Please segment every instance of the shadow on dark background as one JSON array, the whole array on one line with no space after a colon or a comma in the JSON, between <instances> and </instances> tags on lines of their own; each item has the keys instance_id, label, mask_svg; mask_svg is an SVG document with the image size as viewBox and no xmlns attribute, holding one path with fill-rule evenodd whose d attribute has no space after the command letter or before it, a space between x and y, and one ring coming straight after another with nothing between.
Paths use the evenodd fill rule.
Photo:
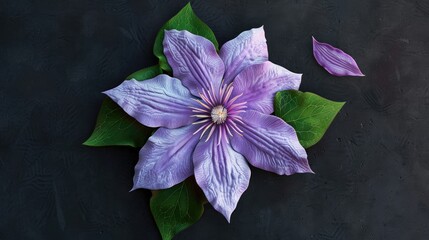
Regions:
<instances>
[{"instance_id":1,"label":"shadow on dark background","mask_svg":"<svg viewBox=\"0 0 429 240\"><path fill-rule=\"evenodd\" d=\"M271 60L295 72L304 72L301 90L314 92L330 99L347 103L321 142L308 150L311 166L317 175L278 176L253 168L250 186L242 198L230 224L208 205L201 220L194 226L178 235L178 239L429 239L429 150L428 146L429 84L429 1L419 0L372 1L314 0L216 1L193 1L193 9L213 30L221 44L252 27L265 26ZM152 47L156 33L163 23L184 6L186 1L101 0L95 1L69 0L59 1L1 0L0 8L0 239L160 239L149 209L150 192L142 190L130 193L134 165L137 159L137 150L130 148L91 148L80 145L92 131L103 96L100 92L118 85L129 73L155 63ZM311 35L342 49L354 56L367 78L333 78L319 66L312 57Z\"/></svg>"}]
</instances>

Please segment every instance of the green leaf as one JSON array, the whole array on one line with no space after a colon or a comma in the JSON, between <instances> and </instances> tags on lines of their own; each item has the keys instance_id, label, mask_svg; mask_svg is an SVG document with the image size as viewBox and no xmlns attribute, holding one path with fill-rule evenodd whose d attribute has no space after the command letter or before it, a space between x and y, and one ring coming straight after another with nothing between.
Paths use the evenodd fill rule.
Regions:
<instances>
[{"instance_id":1,"label":"green leaf","mask_svg":"<svg viewBox=\"0 0 429 240\"><path fill-rule=\"evenodd\" d=\"M138 80L139 81L146 80L154 77L160 74L162 74L162 71L159 65L155 65L150 67L144 68L133 73L126 78L127 80L134 79Z\"/></svg>"},{"instance_id":2,"label":"green leaf","mask_svg":"<svg viewBox=\"0 0 429 240\"><path fill-rule=\"evenodd\" d=\"M159 64L162 69L169 72L172 72L172 70L168 63L163 51L164 30L176 29L177 30L186 30L194 34L199 35L206 38L211 41L214 45L217 50L218 48L218 43L212 30L200 19L196 16L189 2L185 7L178 12L175 16L165 23L158 33L156 37L153 51L155 56L159 58Z\"/></svg>"},{"instance_id":3,"label":"green leaf","mask_svg":"<svg viewBox=\"0 0 429 240\"><path fill-rule=\"evenodd\" d=\"M156 223L161 234L163 240L171 240L176 234L192 225L200 219L204 210L203 206L206 200L203 193L196 184L194 178L188 178L187 180L168 189L152 191L152 197L150 201L150 207Z\"/></svg>"},{"instance_id":4,"label":"green leaf","mask_svg":"<svg viewBox=\"0 0 429 240\"><path fill-rule=\"evenodd\" d=\"M277 92L274 103L275 115L281 118L294 127L297 133L299 141L304 148L310 147L317 143L323 136L337 114L345 103L346 102L337 102L329 100L309 92L303 92L292 90Z\"/></svg>"},{"instance_id":5,"label":"green leaf","mask_svg":"<svg viewBox=\"0 0 429 240\"><path fill-rule=\"evenodd\" d=\"M97 118L95 129L91 135L83 144L89 146L123 146L140 147L144 145L148 138L152 134L153 129L143 125L130 116L110 98L106 98L103 102ZM162 72L158 65L142 69L128 76L127 79L143 80L155 77Z\"/></svg>"}]
</instances>

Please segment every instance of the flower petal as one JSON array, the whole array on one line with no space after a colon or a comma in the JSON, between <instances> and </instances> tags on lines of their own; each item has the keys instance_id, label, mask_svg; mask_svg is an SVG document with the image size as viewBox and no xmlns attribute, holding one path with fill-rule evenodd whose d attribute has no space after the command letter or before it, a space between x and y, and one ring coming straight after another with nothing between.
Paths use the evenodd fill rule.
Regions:
<instances>
[{"instance_id":1,"label":"flower petal","mask_svg":"<svg viewBox=\"0 0 429 240\"><path fill-rule=\"evenodd\" d=\"M235 38L225 43L221 48L219 54L223 61L225 65L224 83L229 84L242 70L249 66L267 61L268 59L268 53L264 29L261 27L245 31L240 34Z\"/></svg>"},{"instance_id":2,"label":"flower petal","mask_svg":"<svg viewBox=\"0 0 429 240\"><path fill-rule=\"evenodd\" d=\"M295 130L289 125L281 119L275 116L265 114L255 111L248 111L241 114L244 124L239 123L239 127L243 130L243 136L235 135L231 138L231 145L236 151L244 155L251 164L256 167L282 175L290 175L296 173L302 173L313 172L308 163L306 151L299 143Z\"/></svg>"},{"instance_id":3,"label":"flower petal","mask_svg":"<svg viewBox=\"0 0 429 240\"><path fill-rule=\"evenodd\" d=\"M297 90L301 82L301 74L294 73L280 66L267 61L263 63L250 66L238 74L233 83L234 88L233 91L233 95L243 94L239 99L240 102L246 101L248 109L256 110L268 114L273 113L273 104L275 93L282 90L291 90L289 89Z\"/></svg>"},{"instance_id":4,"label":"flower petal","mask_svg":"<svg viewBox=\"0 0 429 240\"><path fill-rule=\"evenodd\" d=\"M164 53L173 70L173 76L180 79L183 83L195 96L199 96L201 89L210 89L211 84L216 90L219 87L224 73L224 65L217 53L213 43L203 37L191 33L185 30L181 31L175 30L166 30L163 43L164 47Z\"/></svg>"},{"instance_id":5,"label":"flower petal","mask_svg":"<svg viewBox=\"0 0 429 240\"><path fill-rule=\"evenodd\" d=\"M192 112L189 106L194 105L193 98L188 89L185 88L178 79L172 78L167 75L163 74L152 79L143 81L127 80L117 87L108 91L104 92L131 116L144 125L151 127L160 127L175 128L190 124L194 120L191 118Z\"/></svg>"},{"instance_id":6,"label":"flower petal","mask_svg":"<svg viewBox=\"0 0 429 240\"><path fill-rule=\"evenodd\" d=\"M330 45L325 43L318 42L313 36L313 54L317 62L328 71L331 75L338 76L364 76L364 75L359 68L355 60L349 55L341 50Z\"/></svg>"},{"instance_id":7,"label":"flower petal","mask_svg":"<svg viewBox=\"0 0 429 240\"><path fill-rule=\"evenodd\" d=\"M155 190L168 188L183 181L193 174L192 154L199 139L198 135L192 135L198 126L195 125L190 125L175 129L160 128L149 138L147 142L140 151L139 156L139 160L135 168L134 185L133 189L142 188Z\"/></svg>"},{"instance_id":8,"label":"flower petal","mask_svg":"<svg viewBox=\"0 0 429 240\"><path fill-rule=\"evenodd\" d=\"M196 146L193 156L194 170L196 181L203 191L208 200L215 209L224 215L229 223L230 217L236 206L242 194L248 188L251 173L248 165L243 156L232 149L229 143L222 141L218 144L219 135L214 134L208 142L202 141Z\"/></svg>"}]
</instances>

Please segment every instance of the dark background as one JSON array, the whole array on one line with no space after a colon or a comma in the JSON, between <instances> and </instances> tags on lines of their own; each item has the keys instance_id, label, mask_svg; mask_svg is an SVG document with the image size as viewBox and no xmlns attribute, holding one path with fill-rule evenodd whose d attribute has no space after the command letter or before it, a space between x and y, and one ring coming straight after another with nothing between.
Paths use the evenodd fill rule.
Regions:
<instances>
[{"instance_id":1,"label":"dark background","mask_svg":"<svg viewBox=\"0 0 429 240\"><path fill-rule=\"evenodd\" d=\"M243 31L254 27L265 26L271 60L293 71L304 73L301 90L314 92L327 98L347 103L321 142L308 150L311 165L316 175L279 176L253 168L250 186L241 199L230 224L208 204L202 219L191 228L179 234L177 239L429 239L429 123L429 0L423 0L354 0L296 0L192 1L195 12L212 28L221 44ZM137 149L122 147L92 148L80 145L92 132L103 96L100 92L118 85L130 73L155 63L152 47L158 29L185 5L187 1L99 0L92 1L76 0L0 0L0 239L160 239L149 209L150 191L140 190L130 193L134 165L137 160ZM318 66L312 56L311 35L340 48L355 57L366 78L334 77Z\"/></svg>"}]
</instances>

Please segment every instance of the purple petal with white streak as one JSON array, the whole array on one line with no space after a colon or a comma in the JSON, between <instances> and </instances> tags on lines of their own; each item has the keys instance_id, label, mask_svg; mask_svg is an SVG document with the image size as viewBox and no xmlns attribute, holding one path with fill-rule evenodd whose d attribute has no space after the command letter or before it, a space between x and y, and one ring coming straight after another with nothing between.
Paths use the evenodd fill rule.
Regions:
<instances>
[{"instance_id":1,"label":"purple petal with white streak","mask_svg":"<svg viewBox=\"0 0 429 240\"><path fill-rule=\"evenodd\" d=\"M250 66L238 74L233 83L233 96L243 93L243 95L239 98L240 102L247 102L247 109L255 110L263 113L270 114L274 111L273 106L274 96L276 92L284 90L297 90L300 86L302 74L294 73L280 66L268 61L263 63Z\"/></svg>"},{"instance_id":2,"label":"purple petal with white streak","mask_svg":"<svg viewBox=\"0 0 429 240\"><path fill-rule=\"evenodd\" d=\"M190 124L193 120L191 116L193 111L188 107L194 104L193 97L187 88L183 86L180 80L168 76L163 74L151 79L143 81L127 80L115 88L104 92L107 95L114 101L128 114L144 125L151 127L159 127L176 128Z\"/></svg>"},{"instance_id":3,"label":"purple petal with white streak","mask_svg":"<svg viewBox=\"0 0 429 240\"><path fill-rule=\"evenodd\" d=\"M268 53L264 29L261 27L245 31L240 34L235 38L225 43L221 48L219 54L223 61L225 65L224 83L228 84L244 69L252 65L268 61Z\"/></svg>"},{"instance_id":4,"label":"purple petal with white streak","mask_svg":"<svg viewBox=\"0 0 429 240\"><path fill-rule=\"evenodd\" d=\"M217 53L215 47L212 42L203 37L191 33L185 30L181 31L175 30L166 30L163 43L164 49L164 53L173 70L173 76L181 80L183 84L190 90L193 95L198 96L202 89L210 90L212 84L215 90L219 88L224 72L224 65Z\"/></svg>"},{"instance_id":5,"label":"purple petal with white streak","mask_svg":"<svg viewBox=\"0 0 429 240\"><path fill-rule=\"evenodd\" d=\"M236 151L244 155L253 166L282 175L290 175L296 173L313 173L308 163L306 151L299 143L295 130L289 125L281 119L275 116L265 114L255 111L248 111L240 115L246 123L244 124L239 123L239 127L243 130L243 136L235 135L231 138L231 145Z\"/></svg>"},{"instance_id":6,"label":"purple petal with white streak","mask_svg":"<svg viewBox=\"0 0 429 240\"><path fill-rule=\"evenodd\" d=\"M218 139L219 135L215 133L209 141L201 141L196 147L193 155L194 171L196 180L198 184L211 204L218 212L222 213L229 222L231 214L235 209L238 202L242 194L248 188L251 172L249 167L243 156L232 149L229 143L222 141L218 145Z\"/></svg>"},{"instance_id":7,"label":"purple petal with white streak","mask_svg":"<svg viewBox=\"0 0 429 240\"><path fill-rule=\"evenodd\" d=\"M181 182L193 174L192 154L196 145L199 140L198 136L193 134L197 127L194 125L189 125L184 127L175 129L160 128L149 138L147 142L140 151L139 156L139 161L135 167L134 184L133 190L139 188L152 189L152 190L168 188Z\"/></svg>"},{"instance_id":8,"label":"purple petal with white streak","mask_svg":"<svg viewBox=\"0 0 429 240\"><path fill-rule=\"evenodd\" d=\"M361 71L358 66L355 60L349 55L341 50L330 45L325 43L318 42L313 36L313 54L317 62L328 71L331 75L338 76L365 76Z\"/></svg>"}]
</instances>

